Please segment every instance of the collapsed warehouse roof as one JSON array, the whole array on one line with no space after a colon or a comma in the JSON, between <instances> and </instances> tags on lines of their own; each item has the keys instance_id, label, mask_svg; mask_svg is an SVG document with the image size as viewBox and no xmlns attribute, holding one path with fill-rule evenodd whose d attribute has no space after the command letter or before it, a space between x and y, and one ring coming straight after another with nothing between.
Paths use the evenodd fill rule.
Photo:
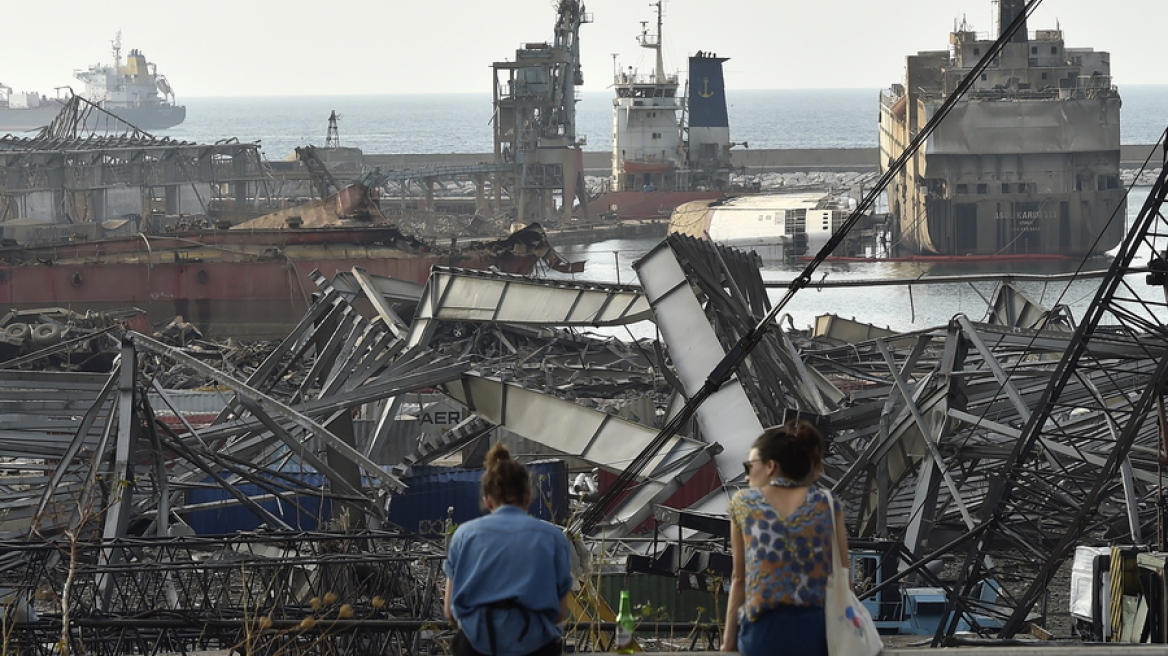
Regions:
<instances>
[{"instance_id":1,"label":"collapsed warehouse roof","mask_svg":"<svg viewBox=\"0 0 1168 656\"><path fill-rule=\"evenodd\" d=\"M1164 417L1162 384L1168 364L1163 294L1168 272L1163 256L1165 177L1162 173L1085 317L1077 324L1003 287L982 322L959 315L945 326L903 334L880 331L851 342L782 329L751 256L690 238L670 237L636 264L643 287L544 280L491 272L436 268L421 292L375 279L358 269L333 281L313 276L320 293L298 326L260 362L241 369L136 332L123 333L112 374L0 372L5 412L0 422L0 456L8 458L3 536L25 546L73 540L88 526L108 566L155 556L123 545L127 539L168 539L190 533L183 516L215 506L240 505L276 536L298 527L263 501L280 498L321 526L398 541L391 515L411 467L449 456L493 432L507 431L605 476L600 495L582 507L572 527L618 553L648 556L648 546L624 538L661 533L717 552L725 501L741 483L740 461L761 429L796 413L826 425L831 445L825 478L846 502L852 534L890 546L908 576L936 560L960 565L959 577L944 584L956 612L939 633L953 634L959 617L984 618L981 627L1007 637L1017 632L1076 542L1112 540L1143 544L1160 532ZM402 459L382 458L402 395L422 388L440 390L472 412L452 430L419 443ZM179 367L224 398L212 417L193 423L163 381ZM97 568L86 592L101 599L123 590L118 611L101 602L91 608L106 619L157 603L121 589L136 572ZM651 319L662 339L627 342L581 332ZM28 547L6 555L7 572L25 571ZM979 584L1000 581L1002 595L993 604L982 600ZM417 602L404 615L421 622L435 609ZM216 500L195 501L189 490L222 489ZM355 430L354 415L370 416L370 430ZM32 591L47 582L28 579L16 587ZM313 550L280 555L288 565Z\"/></svg>"}]
</instances>

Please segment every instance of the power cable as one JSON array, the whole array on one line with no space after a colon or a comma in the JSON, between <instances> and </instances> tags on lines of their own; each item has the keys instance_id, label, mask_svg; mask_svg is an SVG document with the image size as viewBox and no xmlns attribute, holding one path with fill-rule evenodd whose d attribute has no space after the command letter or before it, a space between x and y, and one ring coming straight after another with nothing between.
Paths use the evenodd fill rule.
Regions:
<instances>
[{"instance_id":1,"label":"power cable","mask_svg":"<svg viewBox=\"0 0 1168 656\"><path fill-rule=\"evenodd\" d=\"M579 533L589 532L613 508L664 444L675 435L696 413L699 407L731 378L745 359L761 341L770 325L798 291L809 285L816 270L844 240L848 233L866 214L894 177L898 175L945 118L997 57L1042 0L1029 0L1025 7L1003 31L978 62L971 68L933 116L854 209L852 213L828 240L799 276L791 281L785 294L757 324L742 336L711 372L702 386L663 427L613 483L573 524L572 530Z\"/></svg>"}]
</instances>

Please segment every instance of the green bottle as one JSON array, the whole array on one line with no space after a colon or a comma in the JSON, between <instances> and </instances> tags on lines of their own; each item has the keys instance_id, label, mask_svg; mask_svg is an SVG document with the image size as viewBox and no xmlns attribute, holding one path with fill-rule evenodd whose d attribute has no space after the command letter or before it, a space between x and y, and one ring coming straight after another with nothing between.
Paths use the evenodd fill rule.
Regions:
<instances>
[{"instance_id":1,"label":"green bottle","mask_svg":"<svg viewBox=\"0 0 1168 656\"><path fill-rule=\"evenodd\" d=\"M616 653L631 654L635 652L633 639L634 629L634 620L632 615L628 590L621 590L619 609L616 619L617 625L615 637Z\"/></svg>"}]
</instances>

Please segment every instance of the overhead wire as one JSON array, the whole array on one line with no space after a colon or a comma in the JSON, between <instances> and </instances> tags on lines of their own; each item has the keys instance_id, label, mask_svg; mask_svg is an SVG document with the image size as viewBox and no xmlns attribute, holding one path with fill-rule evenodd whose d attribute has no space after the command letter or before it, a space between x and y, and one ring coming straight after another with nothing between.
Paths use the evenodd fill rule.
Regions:
<instances>
[{"instance_id":1,"label":"overhead wire","mask_svg":"<svg viewBox=\"0 0 1168 656\"><path fill-rule=\"evenodd\" d=\"M579 517L572 528L580 533L589 531L612 509L662 446L694 416L701 405L733 376L747 356L760 342L774 320L796 294L811 283L812 275L841 243L856 224L864 217L894 177L898 175L945 118L972 87L1017 31L1026 24L1026 19L1042 1L1028 0L1026 6L1002 32L982 57L966 74L958 85L873 186L848 217L832 235L799 276L791 281L786 292L767 314L732 347L710 373L705 382L649 443L601 497Z\"/></svg>"}]
</instances>

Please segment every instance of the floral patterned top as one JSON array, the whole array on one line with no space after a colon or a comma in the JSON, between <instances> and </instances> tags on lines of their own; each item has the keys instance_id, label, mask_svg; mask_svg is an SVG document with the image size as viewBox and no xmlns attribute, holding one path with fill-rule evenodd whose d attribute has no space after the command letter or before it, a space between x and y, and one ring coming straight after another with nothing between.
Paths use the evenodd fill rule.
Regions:
<instances>
[{"instance_id":1,"label":"floral patterned top","mask_svg":"<svg viewBox=\"0 0 1168 656\"><path fill-rule=\"evenodd\" d=\"M813 486L808 489L807 500L788 517L782 518L757 488L741 490L731 500L728 511L735 528L743 532L746 570L745 601L739 611L741 621L754 621L765 612L784 605L822 607L825 601L827 580L831 569L832 509L839 511L839 503L820 488Z\"/></svg>"}]
</instances>

